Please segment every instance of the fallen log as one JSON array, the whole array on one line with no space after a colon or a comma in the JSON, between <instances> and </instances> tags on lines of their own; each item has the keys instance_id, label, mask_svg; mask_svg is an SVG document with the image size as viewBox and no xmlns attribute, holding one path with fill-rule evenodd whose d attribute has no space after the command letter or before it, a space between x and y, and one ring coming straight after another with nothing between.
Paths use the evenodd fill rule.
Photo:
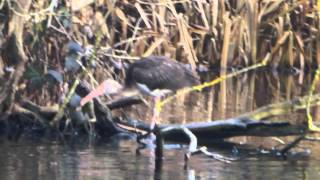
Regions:
<instances>
[{"instance_id":1,"label":"fallen log","mask_svg":"<svg viewBox=\"0 0 320 180\"><path fill-rule=\"evenodd\" d=\"M229 128L231 127L233 131L239 131L246 130L245 134L246 136L251 135L249 131L253 129L252 134L262 136L269 136L271 133L257 133L258 129L268 130L268 128L272 128L271 131L276 130L277 136L282 135L297 135L296 133L298 132L299 137L292 142L288 144L280 150L274 149L275 155L281 156L285 158L292 154L289 151L299 144L298 143L305 139L306 131L291 125L286 122L281 122L277 123L273 122L261 122L253 121L247 118L242 119L231 119L224 121L216 121L209 124L205 122L201 123L188 124L185 126L180 125L176 126L163 127L161 128L157 127L153 130L157 137L156 142L156 159L163 159L163 148L164 140L167 135L167 139L176 140L175 138L182 136L189 141L189 145L188 152L185 153L185 161L188 162L188 159L193 155L200 153L217 160L228 163L237 160L236 158L229 158L213 152L209 152L205 146L198 148L198 138L203 142L210 143L215 138L214 134L210 134L212 129L216 129L220 130L226 128L231 132ZM292 153L297 155L309 156L311 154L307 151L301 153ZM285 131L280 131L280 134L278 134L277 128L283 128L283 126ZM202 132L206 136L200 136ZM209 137L213 135L213 139ZM210 130L207 133L206 130ZM264 132L263 130L258 132Z\"/></svg>"},{"instance_id":2,"label":"fallen log","mask_svg":"<svg viewBox=\"0 0 320 180\"><path fill-rule=\"evenodd\" d=\"M15 121L16 117L22 115L25 117L27 116L34 119L34 121L40 122L44 125L43 128L51 128L50 121L58 112L58 106L46 107L40 106L31 102L32 101L24 100L20 102L21 106L17 106L17 110L15 114L2 120L5 121L9 121L13 123L17 122L17 126L20 121ZM96 118L97 116L97 121L93 125L97 135L102 137L106 137L111 136L118 133L129 133L125 129L118 127L112 120L112 116L110 110L102 103L96 98L93 103L94 103L94 111ZM66 120L59 120L59 124L60 130L64 130L68 126ZM66 115L65 113L61 119L66 119ZM25 129L31 128L27 126L23 128ZM5 122L2 126L6 126ZM84 124L80 124L81 127Z\"/></svg>"},{"instance_id":3,"label":"fallen log","mask_svg":"<svg viewBox=\"0 0 320 180\"><path fill-rule=\"evenodd\" d=\"M251 118L245 117L238 118L234 118L225 120L219 120L208 122L200 122L190 123L182 125L178 124L165 124L157 126L161 129L171 127L184 127L190 130L199 140L201 142L213 140L220 140L226 138L238 136L285 136L300 135L307 132L307 127L302 124L295 124L285 121L279 122L261 121L257 121ZM124 132L124 129L133 129L145 131L151 131L149 124L139 120L130 119L126 121L121 121L117 118L112 121L112 117L106 106L105 106L99 101L95 100L95 113L98 119L98 123L101 127L97 126L97 130L99 129L100 133L109 133L113 134L119 132ZM56 108L51 108L41 107L31 103L32 102L24 101L23 107L43 117L52 117L55 113ZM163 137L168 140L181 141L188 141L188 138L179 130L174 129L162 133ZM122 125L120 129L117 124Z\"/></svg>"},{"instance_id":4,"label":"fallen log","mask_svg":"<svg viewBox=\"0 0 320 180\"><path fill-rule=\"evenodd\" d=\"M173 128L169 131L160 132L164 139L168 140L179 141L189 141L189 138L178 128L173 127L181 127L189 129L198 139L201 142L205 142L219 140L226 138L238 136L258 136L262 137L275 136L288 136L299 135L303 134L307 132L307 126L300 124L293 124L289 122L281 122L259 121L243 117L241 118L235 118L224 120L218 120L210 122L204 122L190 123L182 125L173 124L169 125L160 125L157 127L161 130L171 127ZM131 119L126 122L118 121L118 123L134 128L146 131L150 131L150 125L138 120Z\"/></svg>"}]
</instances>

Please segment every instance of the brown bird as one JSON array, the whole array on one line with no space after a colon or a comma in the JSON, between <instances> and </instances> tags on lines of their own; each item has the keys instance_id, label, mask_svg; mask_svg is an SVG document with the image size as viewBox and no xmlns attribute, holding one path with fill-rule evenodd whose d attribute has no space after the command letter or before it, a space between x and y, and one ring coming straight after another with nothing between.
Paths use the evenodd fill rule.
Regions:
<instances>
[{"instance_id":1,"label":"brown bird","mask_svg":"<svg viewBox=\"0 0 320 180\"><path fill-rule=\"evenodd\" d=\"M170 91L175 91L182 88L196 85L200 83L198 75L189 68L184 64L170 59L164 56L149 56L135 62L130 65L126 72L125 84L123 88L119 83L109 79L105 81L81 100L80 105L82 106L94 98L104 94L115 94L120 92L129 91L134 89L138 89L142 93L153 97L155 102L155 103L160 100L161 96ZM157 119L159 115L158 113L154 113L153 115L151 128L153 128Z\"/></svg>"}]
</instances>

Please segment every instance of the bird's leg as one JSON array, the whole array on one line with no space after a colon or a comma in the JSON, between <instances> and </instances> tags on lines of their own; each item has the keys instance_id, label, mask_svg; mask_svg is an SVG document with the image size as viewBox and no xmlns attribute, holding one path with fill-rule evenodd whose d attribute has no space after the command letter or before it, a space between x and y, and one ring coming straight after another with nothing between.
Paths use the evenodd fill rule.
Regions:
<instances>
[{"instance_id":1,"label":"bird's leg","mask_svg":"<svg viewBox=\"0 0 320 180\"><path fill-rule=\"evenodd\" d=\"M150 127L151 131L153 131L156 124L159 118L160 114L160 113L157 108L157 104L161 101L161 97L159 96L155 96L154 98L153 96L154 103L153 108L153 112L152 121Z\"/></svg>"},{"instance_id":2,"label":"bird's leg","mask_svg":"<svg viewBox=\"0 0 320 180\"><path fill-rule=\"evenodd\" d=\"M88 119L89 131L90 137L94 136L95 135L94 124L95 124L97 120L96 121L96 116L94 110L94 102L91 102L87 105L89 106L88 109L88 115L89 121Z\"/></svg>"}]
</instances>

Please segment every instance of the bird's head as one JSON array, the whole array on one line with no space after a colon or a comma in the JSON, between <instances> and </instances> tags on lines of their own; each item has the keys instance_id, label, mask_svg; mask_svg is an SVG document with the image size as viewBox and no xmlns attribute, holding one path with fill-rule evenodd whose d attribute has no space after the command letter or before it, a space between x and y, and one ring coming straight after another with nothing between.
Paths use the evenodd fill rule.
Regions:
<instances>
[{"instance_id":1,"label":"bird's head","mask_svg":"<svg viewBox=\"0 0 320 180\"><path fill-rule=\"evenodd\" d=\"M87 103L95 98L100 96L103 95L111 95L119 93L123 88L121 84L120 84L116 81L112 79L108 79L104 81L92 91L87 95L83 98L82 98L80 102L80 106L84 106Z\"/></svg>"}]
</instances>

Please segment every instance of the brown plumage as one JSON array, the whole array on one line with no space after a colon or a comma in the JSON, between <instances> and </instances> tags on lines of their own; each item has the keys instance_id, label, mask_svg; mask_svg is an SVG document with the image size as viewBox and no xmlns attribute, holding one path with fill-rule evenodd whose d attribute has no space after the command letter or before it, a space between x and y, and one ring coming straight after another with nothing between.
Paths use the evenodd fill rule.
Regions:
<instances>
[{"instance_id":1,"label":"brown plumage","mask_svg":"<svg viewBox=\"0 0 320 180\"><path fill-rule=\"evenodd\" d=\"M187 69L186 65L170 59L164 56L150 56L145 58L144 58L131 64L127 71L126 75L125 86L127 87L131 87L138 83L146 85L150 90L158 89L162 89L177 90L186 87L192 86L200 83L198 76L188 68Z\"/></svg>"},{"instance_id":2,"label":"brown plumage","mask_svg":"<svg viewBox=\"0 0 320 180\"><path fill-rule=\"evenodd\" d=\"M81 106L82 106L94 98L101 95L106 94L123 92L127 90L138 89L142 92L149 95L154 96L162 96L151 91L156 89L165 90L170 90L175 91L182 88L192 86L200 83L199 78L196 73L195 73L183 64L176 61L170 59L164 56L150 56L134 62L130 65L126 73L125 85L122 89L115 81L109 79L105 81L94 90L81 100Z\"/></svg>"}]
</instances>

